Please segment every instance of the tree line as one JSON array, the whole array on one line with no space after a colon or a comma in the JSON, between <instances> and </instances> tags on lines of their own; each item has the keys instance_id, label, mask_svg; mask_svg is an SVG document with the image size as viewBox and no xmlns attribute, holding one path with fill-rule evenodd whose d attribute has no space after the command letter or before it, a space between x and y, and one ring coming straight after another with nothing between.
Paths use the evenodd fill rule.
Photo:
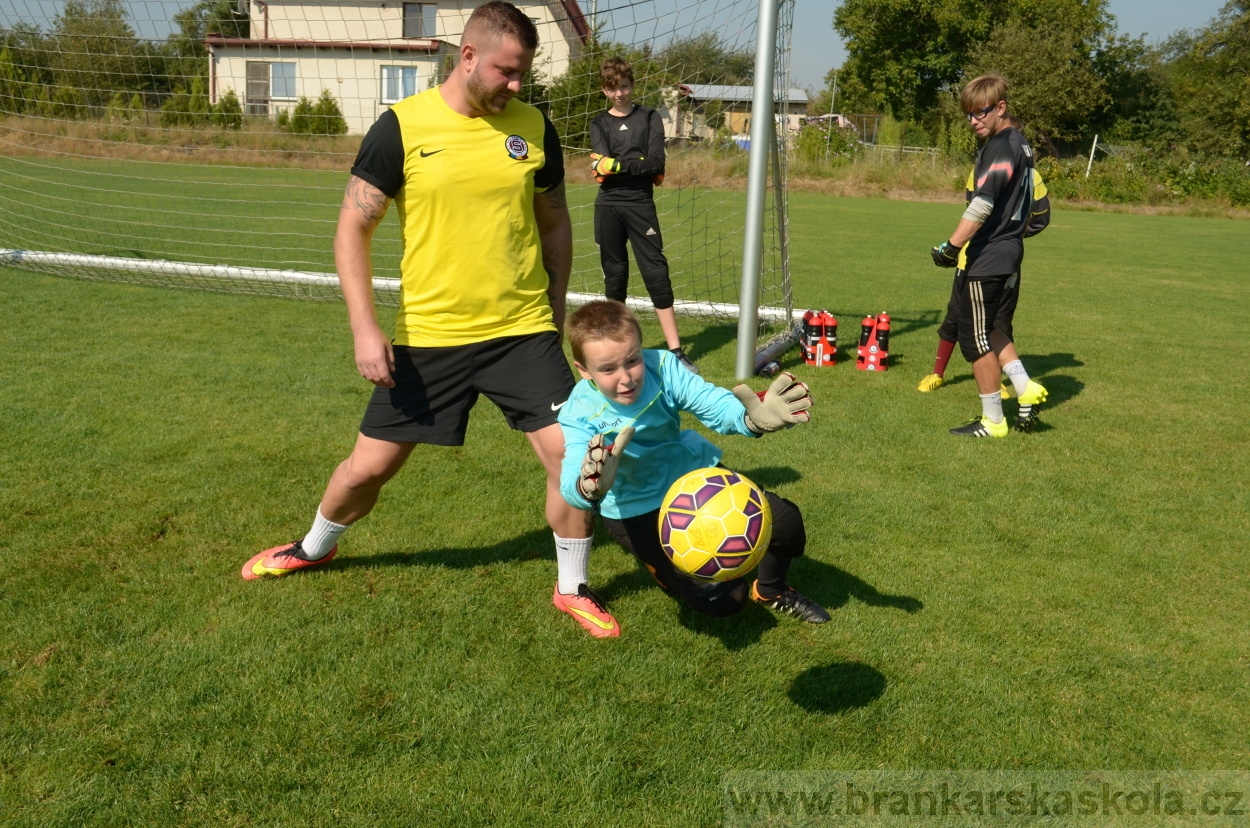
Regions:
<instances>
[{"instance_id":1,"label":"tree line","mask_svg":"<svg viewBox=\"0 0 1250 828\"><path fill-rule=\"evenodd\" d=\"M1103 0L842 0L831 21L848 46L846 62L826 75L825 87L812 103L811 112L874 112L887 114L904 126L904 142L938 146L957 153L970 151L973 141L958 105L958 88L973 77L992 70L1009 78L1012 111L1025 122L1028 136L1039 151L1052 156L1087 146L1096 133L1103 141L1166 154L1183 153L1199 160L1250 160L1250 0L1230 0L1206 27L1179 32L1158 46L1121 33Z\"/></svg>"},{"instance_id":2,"label":"tree line","mask_svg":"<svg viewBox=\"0 0 1250 828\"><path fill-rule=\"evenodd\" d=\"M104 118L114 122L133 123L152 109L160 108L160 125L170 127L239 129L243 123L242 104L232 90L211 105L207 95L208 55L204 39L211 34L235 38L249 37L249 17L238 12L236 0L202 0L173 16L175 29L162 43L140 40L131 26L122 0L67 0L47 33L24 22L0 33L0 114L28 114L61 119ZM316 100L301 99L280 126L311 134L341 134L348 130L340 109L327 92Z\"/></svg>"}]
</instances>

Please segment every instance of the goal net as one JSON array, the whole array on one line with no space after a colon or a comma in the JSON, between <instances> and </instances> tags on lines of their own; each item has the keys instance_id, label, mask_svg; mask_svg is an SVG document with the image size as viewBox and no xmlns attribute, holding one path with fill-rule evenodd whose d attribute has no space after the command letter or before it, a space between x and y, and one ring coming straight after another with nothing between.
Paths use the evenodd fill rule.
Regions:
<instances>
[{"instance_id":1,"label":"goal net","mask_svg":"<svg viewBox=\"0 0 1250 828\"><path fill-rule=\"evenodd\" d=\"M128 2L117 0L11 0L0 5L0 264L74 277L321 299L339 297L330 247L341 197L361 136L390 104L437 84L450 71L473 0L420 3L386 0L224 0ZM589 120L608 106L599 88L598 67L606 56L625 56L634 66L637 101L658 109L664 119L668 170L656 198L679 313L736 318L743 258L744 196L751 118L762 114L751 103L759 0L580 0L517 2L538 25L541 46L521 98L544 108L562 136L575 240L573 302L603 295L603 280L592 228L596 185L589 171ZM761 334L789 330L792 314L785 257L786 145L803 92L788 88L788 59L793 0L782 0L778 30L769 190L760 296ZM398 301L399 227L392 210L373 240L375 292L380 305ZM630 302L640 309L650 308L636 265L631 265Z\"/></svg>"}]
</instances>

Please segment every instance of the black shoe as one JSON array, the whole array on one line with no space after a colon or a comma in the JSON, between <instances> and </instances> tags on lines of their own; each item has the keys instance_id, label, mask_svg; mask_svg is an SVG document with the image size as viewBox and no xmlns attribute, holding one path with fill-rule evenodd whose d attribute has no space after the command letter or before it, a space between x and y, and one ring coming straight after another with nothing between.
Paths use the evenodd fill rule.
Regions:
<instances>
[{"instance_id":1,"label":"black shoe","mask_svg":"<svg viewBox=\"0 0 1250 828\"><path fill-rule=\"evenodd\" d=\"M979 415L961 427L950 429L951 434L957 436L980 438L984 437L999 438L1008 436L1009 428L1005 419L995 424L983 415Z\"/></svg>"},{"instance_id":2,"label":"black shoe","mask_svg":"<svg viewBox=\"0 0 1250 828\"><path fill-rule=\"evenodd\" d=\"M819 604L790 587L775 598L762 598L758 591L758 579L751 586L751 595L753 600L764 605L777 612L791 615L812 624L822 624L830 620L830 616Z\"/></svg>"},{"instance_id":3,"label":"black shoe","mask_svg":"<svg viewBox=\"0 0 1250 828\"><path fill-rule=\"evenodd\" d=\"M696 365L691 361L681 347L669 349L676 357L682 366L696 375L700 375L700 372Z\"/></svg>"}]
</instances>

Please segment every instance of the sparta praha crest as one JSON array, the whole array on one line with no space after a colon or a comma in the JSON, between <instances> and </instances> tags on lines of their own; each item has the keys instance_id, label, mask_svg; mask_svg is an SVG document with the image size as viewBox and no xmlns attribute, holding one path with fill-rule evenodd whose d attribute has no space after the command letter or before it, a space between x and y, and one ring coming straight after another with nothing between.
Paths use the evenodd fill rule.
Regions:
<instances>
[{"instance_id":1,"label":"sparta praha crest","mask_svg":"<svg viewBox=\"0 0 1250 828\"><path fill-rule=\"evenodd\" d=\"M659 530L662 547L677 569L702 580L725 581L745 575L756 566L768 547L772 532L771 510L760 488L741 474L718 468L707 468L691 472L678 479L666 493L659 514Z\"/></svg>"}]
</instances>

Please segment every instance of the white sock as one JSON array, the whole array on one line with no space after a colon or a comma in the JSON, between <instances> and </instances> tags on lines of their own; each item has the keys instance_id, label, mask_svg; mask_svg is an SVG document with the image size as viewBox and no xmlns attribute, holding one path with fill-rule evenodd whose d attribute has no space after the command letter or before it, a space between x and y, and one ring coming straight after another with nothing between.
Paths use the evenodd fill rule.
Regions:
<instances>
[{"instance_id":1,"label":"white sock","mask_svg":"<svg viewBox=\"0 0 1250 828\"><path fill-rule=\"evenodd\" d=\"M1017 359L1003 366L1003 371L1011 381L1017 397L1025 393L1028 384L1029 378L1028 374L1021 361Z\"/></svg>"},{"instance_id":2,"label":"white sock","mask_svg":"<svg viewBox=\"0 0 1250 828\"><path fill-rule=\"evenodd\" d=\"M325 556L336 544L340 535L344 533L349 526L334 523L324 518L318 509L316 517L311 528L301 543L305 557L311 560L316 560Z\"/></svg>"},{"instance_id":3,"label":"white sock","mask_svg":"<svg viewBox=\"0 0 1250 828\"><path fill-rule=\"evenodd\" d=\"M558 581L557 588L560 593L568 595L577 593L579 585L588 582L588 561L593 538L584 538L566 539L554 534L558 566Z\"/></svg>"},{"instance_id":4,"label":"white sock","mask_svg":"<svg viewBox=\"0 0 1250 828\"><path fill-rule=\"evenodd\" d=\"M1003 421L1004 417L1000 392L996 391L990 394L979 394L983 408L983 414L991 423L999 423Z\"/></svg>"}]
</instances>

